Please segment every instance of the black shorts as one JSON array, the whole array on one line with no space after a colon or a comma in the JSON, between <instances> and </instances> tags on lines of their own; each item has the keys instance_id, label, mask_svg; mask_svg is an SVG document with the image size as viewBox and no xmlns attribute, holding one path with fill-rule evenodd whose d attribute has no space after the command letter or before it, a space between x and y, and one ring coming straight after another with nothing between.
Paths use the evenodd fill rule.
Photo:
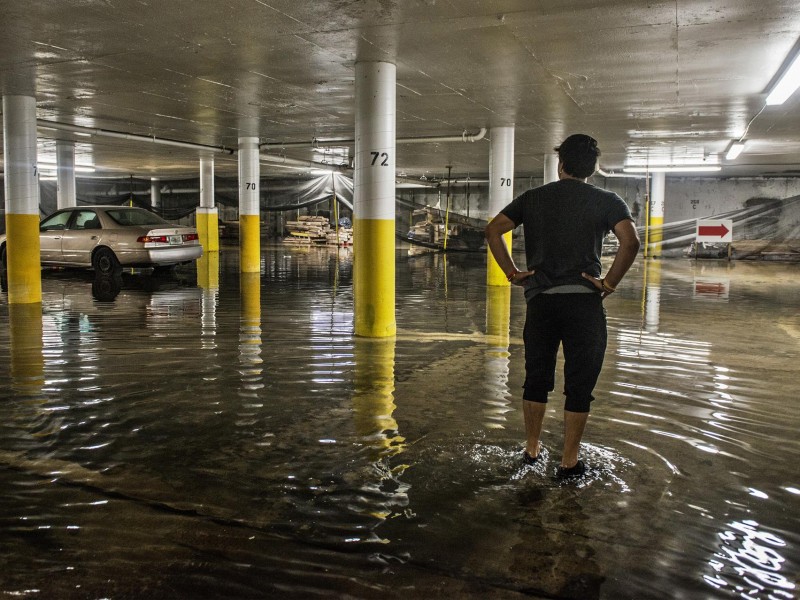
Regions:
<instances>
[{"instance_id":1,"label":"black shorts","mask_svg":"<svg viewBox=\"0 0 800 600\"><path fill-rule=\"evenodd\" d=\"M600 294L577 293L573 294L537 294L527 304L527 312L524 333L526 377L523 396L524 400L546 403L548 393L554 389L556 361L559 345L563 344L564 360L564 378L565 410L576 412L589 412L590 403L594 400L592 393L602 368L607 342L607 330L606 315Z\"/></svg>"}]
</instances>

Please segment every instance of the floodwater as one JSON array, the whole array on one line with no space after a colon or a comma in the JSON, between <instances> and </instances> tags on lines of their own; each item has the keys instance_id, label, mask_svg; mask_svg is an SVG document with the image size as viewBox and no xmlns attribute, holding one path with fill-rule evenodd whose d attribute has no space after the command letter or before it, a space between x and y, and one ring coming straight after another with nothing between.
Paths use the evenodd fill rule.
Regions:
<instances>
[{"instance_id":1,"label":"floodwater","mask_svg":"<svg viewBox=\"0 0 800 600\"><path fill-rule=\"evenodd\" d=\"M545 425L546 461L532 468L520 464L523 435L521 411L523 298L519 289L486 291L484 255L397 254L397 340L372 340L353 337L351 251L264 247L261 277L239 277L236 249L222 249L218 264L203 262L161 279L140 272L97 282L87 273L45 272L41 312L7 304L5 292L0 299L0 596L18 598L372 598L385 600L407 598L797 598L800 560L800 469L798 360L800 356L800 265L638 260L616 294L606 300L610 330L608 354L581 451L590 469L583 479L565 484L554 479L561 442L562 396L554 393Z\"/></svg>"}]
</instances>

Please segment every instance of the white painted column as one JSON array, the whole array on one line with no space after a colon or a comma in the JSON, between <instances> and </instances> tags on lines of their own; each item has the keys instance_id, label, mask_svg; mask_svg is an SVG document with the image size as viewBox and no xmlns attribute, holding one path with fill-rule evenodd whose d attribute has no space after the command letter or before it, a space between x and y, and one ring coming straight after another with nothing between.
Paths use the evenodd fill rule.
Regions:
<instances>
[{"instance_id":1,"label":"white painted column","mask_svg":"<svg viewBox=\"0 0 800 600\"><path fill-rule=\"evenodd\" d=\"M240 234L240 272L245 273L260 273L260 202L259 198L260 190L259 138L254 136L239 137L238 153L239 179L239 212Z\"/></svg>"},{"instance_id":2,"label":"white painted column","mask_svg":"<svg viewBox=\"0 0 800 600\"><path fill-rule=\"evenodd\" d=\"M154 209L159 209L161 206L161 190L160 179L155 177L151 177L151 207Z\"/></svg>"},{"instance_id":3,"label":"white painted column","mask_svg":"<svg viewBox=\"0 0 800 600\"><path fill-rule=\"evenodd\" d=\"M196 223L201 243L205 252L214 252L219 250L218 210L215 205L214 194L214 157L210 154L201 154L200 159L200 205L196 212Z\"/></svg>"},{"instance_id":4,"label":"white painted column","mask_svg":"<svg viewBox=\"0 0 800 600\"><path fill-rule=\"evenodd\" d=\"M665 172L653 172L651 178L649 224L647 257L660 257L662 252L663 228L665 204Z\"/></svg>"},{"instance_id":5,"label":"white painted column","mask_svg":"<svg viewBox=\"0 0 800 600\"><path fill-rule=\"evenodd\" d=\"M56 146L57 168L57 208L60 209L68 207L73 207L77 205L76 194L75 166L75 150L73 142L65 140L56 140Z\"/></svg>"},{"instance_id":6,"label":"white painted column","mask_svg":"<svg viewBox=\"0 0 800 600\"><path fill-rule=\"evenodd\" d=\"M489 173L490 178L489 201L489 214L496 217L500 210L513 200L514 164L514 141L515 127L511 126L491 128L490 160ZM510 286L506 275L498 265L489 249L487 247L487 285ZM510 253L511 249L512 232L508 232L503 236Z\"/></svg>"},{"instance_id":7,"label":"white painted column","mask_svg":"<svg viewBox=\"0 0 800 600\"><path fill-rule=\"evenodd\" d=\"M551 183L559 180L558 171L558 164L559 158L557 153L553 152L544 155L544 171L543 175L544 179L544 184Z\"/></svg>"},{"instance_id":8,"label":"white painted column","mask_svg":"<svg viewBox=\"0 0 800 600\"><path fill-rule=\"evenodd\" d=\"M7 95L2 98L3 113L4 173L6 224L6 254L9 304L40 303L42 299L39 230L39 192L36 129L36 99L31 96Z\"/></svg>"},{"instance_id":9,"label":"white painted column","mask_svg":"<svg viewBox=\"0 0 800 600\"><path fill-rule=\"evenodd\" d=\"M354 200L354 261L353 270L355 335L380 338L394 336L396 332L395 307L395 223L396 65L384 62L356 62L355 98L356 102Z\"/></svg>"}]
</instances>

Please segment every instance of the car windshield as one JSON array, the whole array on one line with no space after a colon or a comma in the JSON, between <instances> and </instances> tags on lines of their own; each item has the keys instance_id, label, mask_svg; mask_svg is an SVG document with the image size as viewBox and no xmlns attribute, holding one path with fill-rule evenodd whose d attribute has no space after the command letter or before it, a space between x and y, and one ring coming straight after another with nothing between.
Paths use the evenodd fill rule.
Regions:
<instances>
[{"instance_id":1,"label":"car windshield","mask_svg":"<svg viewBox=\"0 0 800 600\"><path fill-rule=\"evenodd\" d=\"M105 211L108 216L119 225L124 226L139 226L162 225L171 225L169 223L153 213L142 209L130 208L125 209L113 209Z\"/></svg>"},{"instance_id":2,"label":"car windshield","mask_svg":"<svg viewBox=\"0 0 800 600\"><path fill-rule=\"evenodd\" d=\"M56 213L43 220L40 225L40 231L62 230L66 229L66 225L69 220L71 215L71 211L65 211Z\"/></svg>"}]
</instances>

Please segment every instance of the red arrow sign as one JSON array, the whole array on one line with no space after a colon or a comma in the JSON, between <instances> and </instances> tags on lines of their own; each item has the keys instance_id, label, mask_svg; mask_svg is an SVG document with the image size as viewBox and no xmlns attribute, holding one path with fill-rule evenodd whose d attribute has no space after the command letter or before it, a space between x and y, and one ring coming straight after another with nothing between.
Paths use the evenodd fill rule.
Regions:
<instances>
[{"instance_id":1,"label":"red arrow sign","mask_svg":"<svg viewBox=\"0 0 800 600\"><path fill-rule=\"evenodd\" d=\"M718 225L716 226L699 226L698 231L698 235L703 236L716 236L721 238L726 236L729 232L728 228L723 225Z\"/></svg>"}]
</instances>

